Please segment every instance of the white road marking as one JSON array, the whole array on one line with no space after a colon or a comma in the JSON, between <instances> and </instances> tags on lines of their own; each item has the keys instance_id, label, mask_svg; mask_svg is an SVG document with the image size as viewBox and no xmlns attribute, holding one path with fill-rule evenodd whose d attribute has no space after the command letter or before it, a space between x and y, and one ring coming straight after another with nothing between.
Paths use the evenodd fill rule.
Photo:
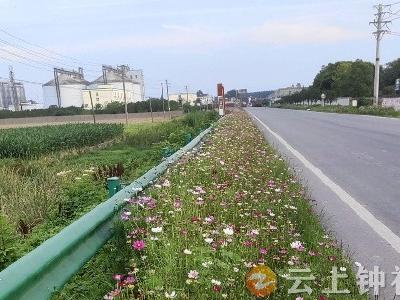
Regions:
<instances>
[{"instance_id":1,"label":"white road marking","mask_svg":"<svg viewBox=\"0 0 400 300\"><path fill-rule=\"evenodd\" d=\"M285 140L275 132L272 130L251 112L250 112L254 119L255 119L272 135L296 157L307 168L315 175L327 186L346 204L381 237L385 240L400 254L400 237L398 236L379 220L363 206L358 202L349 194L337 184L328 177L318 168L309 161L299 152L294 148Z\"/></svg>"}]
</instances>

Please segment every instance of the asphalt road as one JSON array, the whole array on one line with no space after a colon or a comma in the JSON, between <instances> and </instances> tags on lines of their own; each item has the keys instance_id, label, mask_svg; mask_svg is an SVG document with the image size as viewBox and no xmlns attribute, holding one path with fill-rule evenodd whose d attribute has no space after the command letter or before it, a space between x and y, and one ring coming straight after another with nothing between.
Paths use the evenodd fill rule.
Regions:
<instances>
[{"instance_id":1,"label":"asphalt road","mask_svg":"<svg viewBox=\"0 0 400 300\"><path fill-rule=\"evenodd\" d=\"M386 273L386 287L381 293L380 299L394 299L395 290L391 285L394 279L395 266L400 266L400 119L383 118L367 116L336 114L266 108L247 108L248 112L253 118L268 140L289 160L291 165L308 188L312 199L316 200L316 210L322 212L321 217L324 224L343 244L345 250L351 257L371 271L375 265Z\"/></svg>"}]
</instances>

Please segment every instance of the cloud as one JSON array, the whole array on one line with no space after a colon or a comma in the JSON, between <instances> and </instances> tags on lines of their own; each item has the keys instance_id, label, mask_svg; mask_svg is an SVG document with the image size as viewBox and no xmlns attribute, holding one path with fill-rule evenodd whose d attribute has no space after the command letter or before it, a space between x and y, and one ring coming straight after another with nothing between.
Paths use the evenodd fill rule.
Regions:
<instances>
[{"instance_id":1,"label":"cloud","mask_svg":"<svg viewBox=\"0 0 400 300\"><path fill-rule=\"evenodd\" d=\"M198 27L171 25L163 25L161 32L153 34L133 34L117 37L113 36L102 39L93 40L88 42L82 42L77 46L72 45L68 46L55 47L60 51L72 53L81 52L88 52L100 50L125 49L149 49L159 47L165 49L197 49L201 51L210 46L218 45L227 40L228 34L222 32L214 31L210 29Z\"/></svg>"},{"instance_id":2,"label":"cloud","mask_svg":"<svg viewBox=\"0 0 400 300\"><path fill-rule=\"evenodd\" d=\"M273 21L275 22L270 22L248 29L245 34L248 36L249 41L255 43L277 45L281 46L299 44L319 44L334 43L342 41L358 39L364 37L365 34L343 27L312 22L302 21L304 22L284 22L286 21L281 22Z\"/></svg>"},{"instance_id":3,"label":"cloud","mask_svg":"<svg viewBox=\"0 0 400 300\"><path fill-rule=\"evenodd\" d=\"M239 43L245 43L249 46L256 46L261 44L265 44L279 46L284 46L300 44L326 44L363 38L367 35L344 27L343 27L314 22L308 22L305 20L296 21L272 21L256 26L243 28L239 30L235 30L228 28L214 28L203 26L188 26L169 24L162 25L161 30L156 33L142 34L131 34L124 36L113 36L101 39L86 41L62 47L55 47L60 51L72 53L92 52L116 49L143 49L162 48L166 50L193 52L201 52L208 51L208 49L226 47Z\"/></svg>"}]
</instances>

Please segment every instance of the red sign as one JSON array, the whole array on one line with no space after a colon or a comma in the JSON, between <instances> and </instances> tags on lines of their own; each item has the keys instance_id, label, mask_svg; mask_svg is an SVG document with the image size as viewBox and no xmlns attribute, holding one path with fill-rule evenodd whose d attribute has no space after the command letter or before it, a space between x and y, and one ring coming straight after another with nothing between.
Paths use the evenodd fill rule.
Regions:
<instances>
[{"instance_id":1,"label":"red sign","mask_svg":"<svg viewBox=\"0 0 400 300\"><path fill-rule=\"evenodd\" d=\"M225 106L224 91L224 87L222 83L219 83L217 86L217 92L219 104L219 115L222 116L225 114Z\"/></svg>"}]
</instances>

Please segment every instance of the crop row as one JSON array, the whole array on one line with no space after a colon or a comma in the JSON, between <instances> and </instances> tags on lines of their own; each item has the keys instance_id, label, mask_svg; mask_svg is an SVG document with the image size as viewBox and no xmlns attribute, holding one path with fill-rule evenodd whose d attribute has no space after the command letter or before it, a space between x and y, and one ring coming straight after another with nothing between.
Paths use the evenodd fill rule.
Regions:
<instances>
[{"instance_id":1,"label":"crop row","mask_svg":"<svg viewBox=\"0 0 400 300\"><path fill-rule=\"evenodd\" d=\"M119 124L67 124L63 125L44 126L27 128L6 129L0 130L0 158L23 158L32 157L56 151L95 145L111 139L123 133L123 125Z\"/></svg>"}]
</instances>

